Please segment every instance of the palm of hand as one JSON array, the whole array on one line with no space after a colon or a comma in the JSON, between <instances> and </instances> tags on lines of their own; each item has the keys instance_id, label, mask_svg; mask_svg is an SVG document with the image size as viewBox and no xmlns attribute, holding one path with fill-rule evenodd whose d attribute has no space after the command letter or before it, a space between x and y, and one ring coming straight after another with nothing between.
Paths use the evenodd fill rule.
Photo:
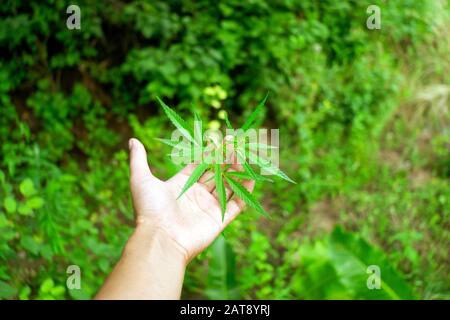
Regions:
<instances>
[{"instance_id":1,"label":"palm of hand","mask_svg":"<svg viewBox=\"0 0 450 320\"><path fill-rule=\"evenodd\" d=\"M167 181L163 181L153 176L148 166L144 146L137 140L133 139L133 145L130 162L131 172L131 189L133 197L133 202L137 215L137 223L143 223L149 225L153 228L162 230L183 249L188 261L207 247L215 238L239 213L245 204L239 199L234 199L228 202L227 208L223 220L220 206L214 191L214 181L211 177L212 173L206 173L189 189L179 198L178 197L184 185L195 167L194 165L189 165ZM251 180L243 184L250 190L255 186ZM228 199L233 194L227 188Z\"/></svg>"}]
</instances>

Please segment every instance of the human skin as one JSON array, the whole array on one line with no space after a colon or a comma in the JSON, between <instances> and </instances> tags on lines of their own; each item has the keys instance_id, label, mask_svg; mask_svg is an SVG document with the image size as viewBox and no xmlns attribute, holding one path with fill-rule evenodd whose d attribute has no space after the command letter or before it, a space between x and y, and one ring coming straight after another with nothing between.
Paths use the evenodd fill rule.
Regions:
<instances>
[{"instance_id":1,"label":"human skin","mask_svg":"<svg viewBox=\"0 0 450 320\"><path fill-rule=\"evenodd\" d=\"M167 181L163 181L155 177L150 170L145 149L139 140L133 138L129 140L130 156L130 185L136 217L136 227L125 247L121 257L95 298L100 299L180 299L185 269L189 262L212 243L221 232L243 209L244 203L241 199L233 198L231 190L226 189L228 201L226 211L223 219L215 188L214 179L210 179L213 173L207 172L187 191L178 200L177 198L196 165L189 165ZM254 186L254 181L244 181L243 185L251 192ZM240 170L239 165L232 165L231 170Z\"/></svg>"}]
</instances>

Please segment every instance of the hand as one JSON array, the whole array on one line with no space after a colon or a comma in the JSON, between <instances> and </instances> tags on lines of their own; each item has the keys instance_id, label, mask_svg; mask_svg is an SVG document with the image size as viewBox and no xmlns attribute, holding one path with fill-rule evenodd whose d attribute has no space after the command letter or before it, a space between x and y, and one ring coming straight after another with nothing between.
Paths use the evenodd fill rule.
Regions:
<instances>
[{"instance_id":1,"label":"hand","mask_svg":"<svg viewBox=\"0 0 450 320\"><path fill-rule=\"evenodd\" d=\"M153 176L147 162L147 157L145 149L141 142L136 139L130 139L129 143L130 151L130 180L133 202L136 213L137 228L144 228L153 232L161 232L167 240L173 244L183 255L186 263L207 247L234 218L240 213L244 206L244 202L237 198L228 201L223 221L220 206L215 193L215 187L213 173L207 172L188 190L178 199L177 198L196 165L189 165L167 181L163 181ZM242 184L251 192L254 186L254 181L246 181ZM231 198L232 194L231 190L227 188L227 199ZM240 169L236 164L231 167L236 170Z\"/></svg>"}]
</instances>

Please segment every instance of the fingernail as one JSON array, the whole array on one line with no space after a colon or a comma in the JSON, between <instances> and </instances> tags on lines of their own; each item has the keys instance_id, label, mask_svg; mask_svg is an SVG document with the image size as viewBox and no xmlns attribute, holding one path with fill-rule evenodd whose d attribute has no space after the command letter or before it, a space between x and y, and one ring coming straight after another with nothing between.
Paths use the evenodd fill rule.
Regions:
<instances>
[{"instance_id":1,"label":"fingernail","mask_svg":"<svg viewBox=\"0 0 450 320\"><path fill-rule=\"evenodd\" d=\"M130 139L129 142L129 149L131 150L133 146L133 139Z\"/></svg>"}]
</instances>

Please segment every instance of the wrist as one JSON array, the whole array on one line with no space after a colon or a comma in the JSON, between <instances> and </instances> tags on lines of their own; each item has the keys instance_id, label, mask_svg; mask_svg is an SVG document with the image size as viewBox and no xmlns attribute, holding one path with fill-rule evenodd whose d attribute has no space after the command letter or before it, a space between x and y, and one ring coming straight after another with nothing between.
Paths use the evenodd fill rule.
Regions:
<instances>
[{"instance_id":1,"label":"wrist","mask_svg":"<svg viewBox=\"0 0 450 320\"><path fill-rule=\"evenodd\" d=\"M186 260L181 252L170 240L164 233L157 230L139 227L135 229L132 235L129 239L124 249L120 259L101 291L96 297L100 299L180 299L186 264Z\"/></svg>"},{"instance_id":2,"label":"wrist","mask_svg":"<svg viewBox=\"0 0 450 320\"><path fill-rule=\"evenodd\" d=\"M187 252L181 245L168 235L166 231L160 228L150 226L146 224L138 224L135 230L129 240L124 250L124 254L129 255L133 255L138 254L149 259L152 259L158 257L158 259L162 258L168 262L183 266L185 268L188 263L189 259Z\"/></svg>"}]
</instances>

